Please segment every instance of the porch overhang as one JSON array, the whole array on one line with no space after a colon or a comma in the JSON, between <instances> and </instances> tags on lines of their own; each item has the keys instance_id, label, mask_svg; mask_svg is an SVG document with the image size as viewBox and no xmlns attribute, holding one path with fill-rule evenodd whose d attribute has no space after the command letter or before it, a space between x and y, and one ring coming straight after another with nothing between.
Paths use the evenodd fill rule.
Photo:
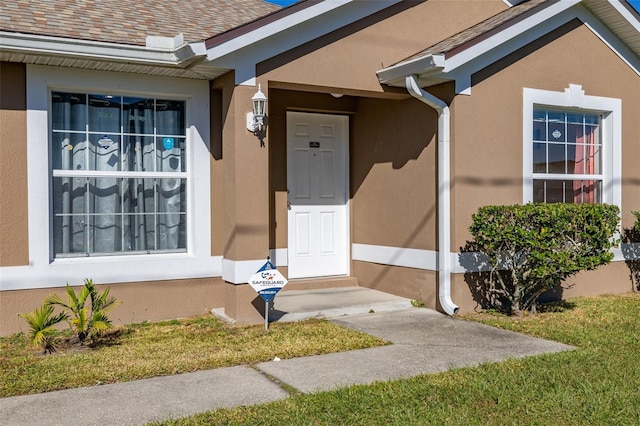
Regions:
<instances>
[{"instance_id":1,"label":"porch overhang","mask_svg":"<svg viewBox=\"0 0 640 426\"><path fill-rule=\"evenodd\" d=\"M479 24L440 42L400 62L377 71L379 82L384 85L396 87L405 87L405 77L413 76L422 88L450 81L456 81L456 93L470 94L472 74L492 64L562 26L576 20L582 22L640 76L640 20L638 14L619 0L569 0L557 1L532 0L513 7Z\"/></svg>"}]
</instances>

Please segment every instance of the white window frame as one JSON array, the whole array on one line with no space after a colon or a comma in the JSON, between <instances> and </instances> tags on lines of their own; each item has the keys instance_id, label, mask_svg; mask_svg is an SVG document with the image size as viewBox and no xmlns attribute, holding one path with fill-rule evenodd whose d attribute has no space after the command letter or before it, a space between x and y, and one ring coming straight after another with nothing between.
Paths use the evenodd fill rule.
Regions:
<instances>
[{"instance_id":1,"label":"white window frame","mask_svg":"<svg viewBox=\"0 0 640 426\"><path fill-rule=\"evenodd\" d=\"M92 278L99 283L118 283L222 276L222 256L211 256L211 222L209 124L209 89L207 81L117 73L35 65L27 65L27 149L28 181L29 265L3 269L3 290L57 287L72 284L80 284L84 278ZM51 165L49 112L51 91L97 92L186 100L187 173L187 253L134 254L130 255L60 258L53 258Z\"/></svg>"},{"instance_id":2,"label":"white window frame","mask_svg":"<svg viewBox=\"0 0 640 426\"><path fill-rule=\"evenodd\" d=\"M616 205L621 209L621 171L622 161L621 153L622 141L622 101L618 99L587 95L580 85L570 84L568 88L561 92L528 88L523 88L523 203L533 202L533 184L534 176L541 178L545 176L554 177L557 175L533 174L533 110L537 107L544 107L576 110L581 112L601 114L602 160L602 203ZM581 175L561 175L565 180L578 179Z\"/></svg>"}]
</instances>

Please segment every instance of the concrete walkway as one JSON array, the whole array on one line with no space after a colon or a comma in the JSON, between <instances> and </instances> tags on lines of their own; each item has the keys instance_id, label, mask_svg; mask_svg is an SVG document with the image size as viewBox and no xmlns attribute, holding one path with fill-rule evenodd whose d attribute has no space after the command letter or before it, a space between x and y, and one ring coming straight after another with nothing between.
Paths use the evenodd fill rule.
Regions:
<instances>
[{"instance_id":1,"label":"concrete walkway","mask_svg":"<svg viewBox=\"0 0 640 426\"><path fill-rule=\"evenodd\" d=\"M478 324L454 319L428 309L410 308L409 300L362 288L348 288L297 292L284 292L277 296L273 315L281 320L325 316L329 313L332 321L391 341L394 345L347 352L261 363L253 367L239 366L137 381L0 399L0 425L132 425L185 416L219 408L259 404L287 398L290 394L277 383L283 383L305 393L329 390L341 387L444 371L456 367L470 366L512 358L568 350L573 347ZM307 304L311 297L321 309L315 311Z\"/></svg>"}]
</instances>

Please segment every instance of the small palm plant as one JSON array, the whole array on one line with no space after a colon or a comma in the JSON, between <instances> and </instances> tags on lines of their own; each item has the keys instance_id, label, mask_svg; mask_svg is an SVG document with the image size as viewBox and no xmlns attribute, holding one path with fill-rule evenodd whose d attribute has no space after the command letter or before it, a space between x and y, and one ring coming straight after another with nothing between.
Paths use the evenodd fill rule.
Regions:
<instances>
[{"instance_id":1,"label":"small palm plant","mask_svg":"<svg viewBox=\"0 0 640 426\"><path fill-rule=\"evenodd\" d=\"M27 314L19 314L22 318L26 320L30 328L29 336L35 346L41 346L43 349L43 354L50 354L56 351L58 345L60 340L59 334L55 327L55 325L68 319L67 314L63 312L53 315L54 307L49 305L45 305Z\"/></svg>"},{"instance_id":2,"label":"small palm plant","mask_svg":"<svg viewBox=\"0 0 640 426\"><path fill-rule=\"evenodd\" d=\"M67 300L63 301L61 297L56 294L49 295L45 300L45 306L59 306L69 311L71 316L66 316L72 330L82 345L87 338L91 339L100 335L112 326L111 321L105 313L119 303L114 297L109 295L109 288L100 293L91 279L85 279L84 283L77 295L68 283L66 287ZM91 303L86 307L88 301Z\"/></svg>"}]
</instances>

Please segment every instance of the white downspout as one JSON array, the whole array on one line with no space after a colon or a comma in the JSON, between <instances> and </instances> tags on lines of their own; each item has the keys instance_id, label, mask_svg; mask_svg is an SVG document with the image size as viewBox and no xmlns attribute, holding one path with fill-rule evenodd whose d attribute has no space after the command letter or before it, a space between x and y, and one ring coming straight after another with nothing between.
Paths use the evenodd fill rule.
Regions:
<instances>
[{"instance_id":1,"label":"white downspout","mask_svg":"<svg viewBox=\"0 0 640 426\"><path fill-rule=\"evenodd\" d=\"M451 240L450 236L451 222L450 179L450 113L449 108L445 102L421 89L416 80L416 76L407 76L405 80L407 90L414 97L437 111L438 115L438 232L439 236L438 247L438 267L439 301L442 308L448 315L455 315L460 308L451 300L451 257L450 252Z\"/></svg>"}]
</instances>

